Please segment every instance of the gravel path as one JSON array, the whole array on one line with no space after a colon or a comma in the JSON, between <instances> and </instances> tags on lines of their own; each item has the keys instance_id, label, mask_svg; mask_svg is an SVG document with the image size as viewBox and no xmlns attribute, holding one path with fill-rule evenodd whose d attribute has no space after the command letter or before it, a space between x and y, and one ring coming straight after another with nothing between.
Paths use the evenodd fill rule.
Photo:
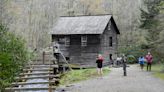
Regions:
<instances>
[{"instance_id":1,"label":"gravel path","mask_svg":"<svg viewBox=\"0 0 164 92\"><path fill-rule=\"evenodd\" d=\"M98 78L85 81L78 83L72 85L74 86L66 88L66 91L71 92L164 92L164 81L161 80L153 77L151 74L151 72L141 71L139 67L136 65L131 65L131 66L127 68L127 75L129 76L125 77L123 76L123 72L122 68L112 68L110 74L102 78Z\"/></svg>"}]
</instances>

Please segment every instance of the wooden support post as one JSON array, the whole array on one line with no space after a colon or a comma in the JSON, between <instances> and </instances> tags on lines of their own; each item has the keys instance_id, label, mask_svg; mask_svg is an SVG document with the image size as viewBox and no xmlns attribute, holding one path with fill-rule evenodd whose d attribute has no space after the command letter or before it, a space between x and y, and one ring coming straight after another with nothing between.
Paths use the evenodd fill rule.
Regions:
<instances>
[{"instance_id":1,"label":"wooden support post","mask_svg":"<svg viewBox=\"0 0 164 92\"><path fill-rule=\"evenodd\" d=\"M52 90L50 82L50 77L49 80L49 91L47 92L52 92Z\"/></svg>"},{"instance_id":2,"label":"wooden support post","mask_svg":"<svg viewBox=\"0 0 164 92\"><path fill-rule=\"evenodd\" d=\"M64 64L63 66L63 72L67 71L66 70L66 68Z\"/></svg>"},{"instance_id":3,"label":"wooden support post","mask_svg":"<svg viewBox=\"0 0 164 92\"><path fill-rule=\"evenodd\" d=\"M43 65L45 61L45 51L43 51Z\"/></svg>"},{"instance_id":4,"label":"wooden support post","mask_svg":"<svg viewBox=\"0 0 164 92\"><path fill-rule=\"evenodd\" d=\"M51 77L47 78L49 79L49 92L53 92L52 91L51 85L52 86L50 81L51 79ZM49 68L51 68L51 61L49 59ZM51 72L50 70L48 71L49 73L50 76L50 72Z\"/></svg>"}]
</instances>

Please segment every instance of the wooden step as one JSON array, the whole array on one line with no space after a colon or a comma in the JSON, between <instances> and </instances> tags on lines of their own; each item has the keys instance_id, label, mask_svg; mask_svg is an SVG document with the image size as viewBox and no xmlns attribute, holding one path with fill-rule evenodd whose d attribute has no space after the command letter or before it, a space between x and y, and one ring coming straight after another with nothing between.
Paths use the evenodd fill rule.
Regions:
<instances>
[{"instance_id":1,"label":"wooden step","mask_svg":"<svg viewBox=\"0 0 164 92\"><path fill-rule=\"evenodd\" d=\"M41 73L21 73L20 76L29 75L43 75L46 74L44 75L49 74L53 74L53 72L45 72Z\"/></svg>"},{"instance_id":2,"label":"wooden step","mask_svg":"<svg viewBox=\"0 0 164 92\"><path fill-rule=\"evenodd\" d=\"M27 65L50 65L49 63L43 63L45 64L41 63L34 63L30 64ZM51 63L51 65L53 65L55 64Z\"/></svg>"},{"instance_id":3,"label":"wooden step","mask_svg":"<svg viewBox=\"0 0 164 92\"><path fill-rule=\"evenodd\" d=\"M32 79L45 78L59 78L59 75L43 75L45 76L40 76L30 77L32 76L24 77L15 77L16 80L28 79Z\"/></svg>"},{"instance_id":4,"label":"wooden step","mask_svg":"<svg viewBox=\"0 0 164 92\"><path fill-rule=\"evenodd\" d=\"M29 65L25 67L28 68L34 68L47 67L54 68L58 68L58 65L53 65L55 64L51 65L44 65L46 64L37 65L33 64L35 65Z\"/></svg>"},{"instance_id":5,"label":"wooden step","mask_svg":"<svg viewBox=\"0 0 164 92\"><path fill-rule=\"evenodd\" d=\"M23 91L21 92L31 90L35 91L40 90L49 90L50 88L48 87L34 88L22 88L14 87L12 88L5 88L6 91L4 92L10 92L19 91ZM53 86L54 87L51 87L51 91L52 90L55 90L57 88Z\"/></svg>"},{"instance_id":6,"label":"wooden step","mask_svg":"<svg viewBox=\"0 0 164 92\"><path fill-rule=\"evenodd\" d=\"M59 81L59 79L55 79L55 80L53 78L53 81L43 82L15 82L10 85L16 86L14 85L23 85L36 84L51 84L55 83L55 81Z\"/></svg>"},{"instance_id":7,"label":"wooden step","mask_svg":"<svg viewBox=\"0 0 164 92\"><path fill-rule=\"evenodd\" d=\"M45 62L41 61L35 61L27 63L30 64L53 64L54 61L43 61Z\"/></svg>"},{"instance_id":8,"label":"wooden step","mask_svg":"<svg viewBox=\"0 0 164 92\"><path fill-rule=\"evenodd\" d=\"M23 71L52 71L54 69L50 68L44 68L40 69L39 68L35 69L23 69Z\"/></svg>"}]
</instances>

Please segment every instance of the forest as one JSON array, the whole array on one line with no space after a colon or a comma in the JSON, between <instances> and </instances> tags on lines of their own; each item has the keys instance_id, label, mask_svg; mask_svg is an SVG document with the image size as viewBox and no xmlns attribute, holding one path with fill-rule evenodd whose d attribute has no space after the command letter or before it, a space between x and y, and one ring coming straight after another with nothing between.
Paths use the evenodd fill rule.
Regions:
<instances>
[{"instance_id":1,"label":"forest","mask_svg":"<svg viewBox=\"0 0 164 92\"><path fill-rule=\"evenodd\" d=\"M38 51L46 47L50 46L51 42L51 37L50 33L57 19L61 16L68 16L87 15L110 14L112 14L121 33L119 36L119 41L118 45L119 45L118 53L124 53L127 55L132 55L136 58L142 55L145 55L149 50L153 55L155 63L164 63L164 4L164 0L0 0L0 60L0 88L3 88L13 81L13 77L17 74L15 74L30 58L30 54L36 47Z\"/></svg>"},{"instance_id":2,"label":"forest","mask_svg":"<svg viewBox=\"0 0 164 92\"><path fill-rule=\"evenodd\" d=\"M131 31L136 31L140 24L140 16L141 12L140 9L145 9L146 6L144 6L142 0L90 0L40 0L9 0L1 0L1 21L3 21L3 24L7 26L11 32L20 35L26 40L27 44L27 46L31 48L31 49L36 48L40 48L48 46L50 43L50 37L49 33L52 29L55 24L55 23L59 16L67 16L86 15L107 14L112 14L117 23L118 26L122 33L128 34L127 38L125 38L122 34L121 37L124 38L123 41L119 41L125 45L128 40L128 44L130 44L130 41L135 41L135 39L130 39L134 36L131 37L131 34L134 35Z\"/></svg>"}]
</instances>

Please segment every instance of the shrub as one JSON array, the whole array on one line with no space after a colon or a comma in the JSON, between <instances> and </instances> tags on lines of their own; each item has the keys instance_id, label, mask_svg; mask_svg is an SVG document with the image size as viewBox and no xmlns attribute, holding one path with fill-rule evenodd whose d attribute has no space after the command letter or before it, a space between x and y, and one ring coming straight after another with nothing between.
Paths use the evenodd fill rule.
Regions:
<instances>
[{"instance_id":1,"label":"shrub","mask_svg":"<svg viewBox=\"0 0 164 92\"><path fill-rule=\"evenodd\" d=\"M124 53L128 58L127 57L128 62L126 63L136 63L137 62L139 57L141 56L145 56L147 54L147 50L142 48L140 47L142 46L130 46L128 47L123 47L119 48L119 53Z\"/></svg>"},{"instance_id":2,"label":"shrub","mask_svg":"<svg viewBox=\"0 0 164 92\"><path fill-rule=\"evenodd\" d=\"M25 47L24 41L21 37L17 37L13 34L7 31L9 30L1 24L0 25L0 90L1 88L0 92L13 81L14 78L20 71L21 70L20 67L23 66L28 59L27 56L28 56L27 49Z\"/></svg>"},{"instance_id":3,"label":"shrub","mask_svg":"<svg viewBox=\"0 0 164 92\"><path fill-rule=\"evenodd\" d=\"M132 64L136 62L137 61L135 57L132 55L128 55L127 58L127 63L131 63Z\"/></svg>"}]
</instances>

